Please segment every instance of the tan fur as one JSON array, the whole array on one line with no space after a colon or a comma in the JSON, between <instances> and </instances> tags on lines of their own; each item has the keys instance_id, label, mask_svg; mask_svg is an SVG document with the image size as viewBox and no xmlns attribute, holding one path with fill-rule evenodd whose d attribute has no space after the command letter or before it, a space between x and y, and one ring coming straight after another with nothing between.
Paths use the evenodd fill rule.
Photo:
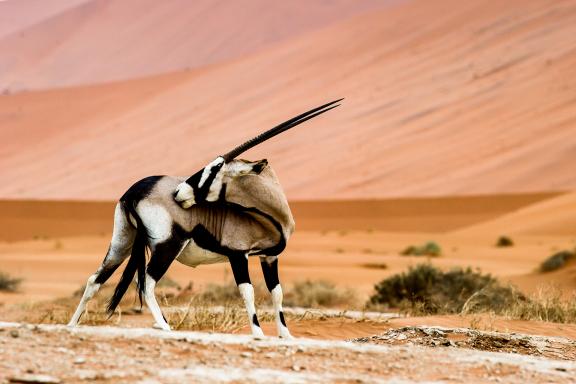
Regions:
<instances>
[{"instance_id":1,"label":"tan fur","mask_svg":"<svg viewBox=\"0 0 576 384\"><path fill-rule=\"evenodd\" d=\"M202 224L223 246L238 250L263 249L275 246L281 239L280 234L270 221L261 215L240 211L230 204L211 203L195 205L188 209L181 208L172 198L172 193L175 189L186 178L180 177L164 176L157 184L147 198L148 202L161 205L167 209L173 220L185 230L190 231L198 224ZM295 223L286 198L275 173L270 166L266 166L259 175L245 175L227 181L225 201L249 208L255 208L273 217L282 226L282 232L287 242L294 229Z\"/></svg>"}]
</instances>

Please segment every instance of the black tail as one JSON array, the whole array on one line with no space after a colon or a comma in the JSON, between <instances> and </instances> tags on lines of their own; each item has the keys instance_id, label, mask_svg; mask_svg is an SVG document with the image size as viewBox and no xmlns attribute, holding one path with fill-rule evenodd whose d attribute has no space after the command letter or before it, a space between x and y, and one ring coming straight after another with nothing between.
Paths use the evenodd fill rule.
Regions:
<instances>
[{"instance_id":1,"label":"black tail","mask_svg":"<svg viewBox=\"0 0 576 384\"><path fill-rule=\"evenodd\" d=\"M145 286L146 249L148 238L146 230L141 220L130 203L122 201L126 214L130 213L135 218L137 225L135 239L132 248L130 257L119 282L116 287L114 293L109 302L107 308L108 315L112 315L132 282L137 271L138 273L138 294L141 307L142 305L142 296Z\"/></svg>"}]
</instances>

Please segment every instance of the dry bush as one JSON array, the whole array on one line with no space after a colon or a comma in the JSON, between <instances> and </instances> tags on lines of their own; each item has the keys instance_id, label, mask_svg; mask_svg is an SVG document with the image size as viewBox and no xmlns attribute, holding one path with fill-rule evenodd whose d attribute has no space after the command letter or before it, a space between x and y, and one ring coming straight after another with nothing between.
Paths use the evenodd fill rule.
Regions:
<instances>
[{"instance_id":1,"label":"dry bush","mask_svg":"<svg viewBox=\"0 0 576 384\"><path fill-rule=\"evenodd\" d=\"M318 281L307 280L296 282L284 295L284 302L286 306L301 307L309 308L314 307L337 307L341 306L354 307L358 307L358 299L356 293L350 289L339 289L332 283L325 281Z\"/></svg>"},{"instance_id":2,"label":"dry bush","mask_svg":"<svg viewBox=\"0 0 576 384\"><path fill-rule=\"evenodd\" d=\"M561 268L565 266L569 261L574 259L576 256L574 252L566 251L561 251L554 254L545 260L540 266L540 272L548 272L556 270Z\"/></svg>"},{"instance_id":3,"label":"dry bush","mask_svg":"<svg viewBox=\"0 0 576 384\"><path fill-rule=\"evenodd\" d=\"M437 257L441 255L442 251L440 246L435 242L431 241L419 246L409 246L402 251L400 255L413 256L424 256Z\"/></svg>"},{"instance_id":4,"label":"dry bush","mask_svg":"<svg viewBox=\"0 0 576 384\"><path fill-rule=\"evenodd\" d=\"M18 289L22 281L22 279L18 278L14 278L12 277L8 274L0 271L0 291L11 292L16 292Z\"/></svg>"},{"instance_id":5,"label":"dry bush","mask_svg":"<svg viewBox=\"0 0 576 384\"><path fill-rule=\"evenodd\" d=\"M471 313L483 311L488 307L492 310L499 311L504 308L511 302L519 299L519 293L511 287L501 286L493 276L468 269L458 268L445 272L438 269L429 264L421 264L411 268L406 272L389 277L375 286L376 293L371 297L368 306L375 308L394 308L413 314L429 314L460 313L464 308ZM469 300L474 297L474 302Z\"/></svg>"},{"instance_id":6,"label":"dry bush","mask_svg":"<svg viewBox=\"0 0 576 384\"><path fill-rule=\"evenodd\" d=\"M366 263L361 265L363 268L374 269L386 269L388 268L387 264L383 263Z\"/></svg>"},{"instance_id":7,"label":"dry bush","mask_svg":"<svg viewBox=\"0 0 576 384\"><path fill-rule=\"evenodd\" d=\"M496 243L496 247L510 247L514 246L514 242L513 241L510 237L506 236L500 236L497 241Z\"/></svg>"}]
</instances>

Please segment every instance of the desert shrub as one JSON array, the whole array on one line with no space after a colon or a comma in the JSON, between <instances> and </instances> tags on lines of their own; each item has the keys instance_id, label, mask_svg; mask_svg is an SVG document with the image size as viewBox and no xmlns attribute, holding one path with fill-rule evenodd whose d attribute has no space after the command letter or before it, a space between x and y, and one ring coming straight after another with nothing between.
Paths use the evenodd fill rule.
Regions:
<instances>
[{"instance_id":1,"label":"desert shrub","mask_svg":"<svg viewBox=\"0 0 576 384\"><path fill-rule=\"evenodd\" d=\"M467 303L467 311L472 312L485 310L487 306L496 311L500 311L512 300L516 298L512 288L500 286L495 278L488 274L482 274L469 268L464 269L458 268L445 272L438 269L429 264L422 264L410 268L408 271L385 279L375 286L376 293L370 298L368 306L382 306L396 308L413 313L435 314L440 313L460 313ZM476 293L476 300L473 304L467 301Z\"/></svg>"},{"instance_id":2,"label":"desert shrub","mask_svg":"<svg viewBox=\"0 0 576 384\"><path fill-rule=\"evenodd\" d=\"M370 269L386 269L388 268L387 264L383 263L366 263L361 265L362 267Z\"/></svg>"},{"instance_id":3,"label":"desert shrub","mask_svg":"<svg viewBox=\"0 0 576 384\"><path fill-rule=\"evenodd\" d=\"M22 281L22 279L12 277L8 274L0 271L0 291L13 292L17 291Z\"/></svg>"},{"instance_id":4,"label":"desert shrub","mask_svg":"<svg viewBox=\"0 0 576 384\"><path fill-rule=\"evenodd\" d=\"M324 281L318 281L306 280L297 282L284 294L284 302L286 306L307 307L327 307L343 305L353 305L357 303L356 293L348 289L340 289L330 282Z\"/></svg>"},{"instance_id":5,"label":"desert shrub","mask_svg":"<svg viewBox=\"0 0 576 384\"><path fill-rule=\"evenodd\" d=\"M561 251L554 254L548 258L541 264L540 268L541 272L548 272L556 270L562 268L567 262L575 257L575 253L568 251Z\"/></svg>"},{"instance_id":6,"label":"desert shrub","mask_svg":"<svg viewBox=\"0 0 576 384\"><path fill-rule=\"evenodd\" d=\"M419 246L409 246L401 252L402 255L419 256L430 256L435 257L441 255L441 247L435 242L431 241Z\"/></svg>"},{"instance_id":7,"label":"desert shrub","mask_svg":"<svg viewBox=\"0 0 576 384\"><path fill-rule=\"evenodd\" d=\"M497 241L496 244L497 247L510 247L514 245L514 244L513 240L509 237L505 236L500 236Z\"/></svg>"}]
</instances>

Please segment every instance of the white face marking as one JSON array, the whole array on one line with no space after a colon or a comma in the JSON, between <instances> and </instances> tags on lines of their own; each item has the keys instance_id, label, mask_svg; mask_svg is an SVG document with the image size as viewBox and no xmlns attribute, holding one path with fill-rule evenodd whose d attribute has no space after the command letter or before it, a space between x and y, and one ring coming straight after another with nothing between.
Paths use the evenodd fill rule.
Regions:
<instances>
[{"instance_id":1,"label":"white face marking","mask_svg":"<svg viewBox=\"0 0 576 384\"><path fill-rule=\"evenodd\" d=\"M212 167L213 167L220 164L224 164L224 160L222 157L218 157L210 163L204 168L198 187L202 187L208 178L212 171Z\"/></svg>"},{"instance_id":2,"label":"white face marking","mask_svg":"<svg viewBox=\"0 0 576 384\"><path fill-rule=\"evenodd\" d=\"M173 221L168 211L162 206L146 200L143 200L137 205L136 210L142 220L148 231L148 234L153 242L157 244L158 243L167 240L171 234Z\"/></svg>"},{"instance_id":3,"label":"white face marking","mask_svg":"<svg viewBox=\"0 0 576 384\"><path fill-rule=\"evenodd\" d=\"M215 177L211 185L210 186L209 191L206 198L207 201L213 202L218 200L222 188L224 176L224 171L220 170Z\"/></svg>"}]
</instances>

